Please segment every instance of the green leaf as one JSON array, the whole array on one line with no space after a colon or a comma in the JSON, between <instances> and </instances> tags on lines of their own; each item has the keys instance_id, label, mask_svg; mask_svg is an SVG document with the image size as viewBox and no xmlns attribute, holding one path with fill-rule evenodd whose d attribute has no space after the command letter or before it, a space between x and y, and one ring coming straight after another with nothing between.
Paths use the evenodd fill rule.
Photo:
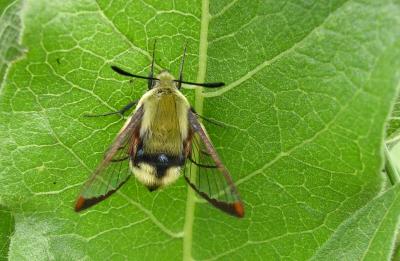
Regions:
<instances>
[{"instance_id":1,"label":"green leaf","mask_svg":"<svg viewBox=\"0 0 400 261\"><path fill-rule=\"evenodd\" d=\"M8 67L10 63L14 61L18 58L23 54L23 49L20 44L21 22L20 10L21 10L22 1L2 1L0 4L0 64L0 87L1 87Z\"/></svg>"},{"instance_id":2,"label":"green leaf","mask_svg":"<svg viewBox=\"0 0 400 261\"><path fill-rule=\"evenodd\" d=\"M9 70L0 97L0 198L15 216L15 232L12 236L9 255L11 260L54 260L98 259L233 260L306 259L328 253L323 250L350 220L358 220L363 207L379 194L384 179L380 175L385 124L399 85L400 59L400 0L265 1L116 1L30 0L24 4L22 42L28 51L25 58L14 63ZM158 70L166 68L176 76L184 44L189 44L184 77L188 81L225 81L228 85L218 90L184 89L185 93L200 114L226 123L229 127L223 128L205 123L208 131L221 157L233 176L246 206L245 219L235 219L198 200L182 179L168 188L151 194L133 178L115 195L81 214L73 212L73 205L82 184L101 159L104 152L124 122L117 117L85 118L83 113L99 113L117 110L143 94L146 89L146 81L127 79L116 75L109 67L115 65L144 76L148 73L153 42L157 39L156 60ZM353 243L362 246L366 240L361 238ZM388 242L379 237L373 245Z\"/></svg>"},{"instance_id":3,"label":"green leaf","mask_svg":"<svg viewBox=\"0 0 400 261\"><path fill-rule=\"evenodd\" d=\"M12 214L8 209L1 205L0 206L0 261L7 260L10 241L11 235L13 234L14 228L14 220Z\"/></svg>"},{"instance_id":4,"label":"green leaf","mask_svg":"<svg viewBox=\"0 0 400 261\"><path fill-rule=\"evenodd\" d=\"M387 131L387 137L389 138L393 138L398 136L400 131L400 98L397 98L391 113L389 120Z\"/></svg>"},{"instance_id":5,"label":"green leaf","mask_svg":"<svg viewBox=\"0 0 400 261\"><path fill-rule=\"evenodd\" d=\"M330 239L322 246L313 258L315 260L390 260L394 246L398 227L400 212L400 185L397 185L377 198L371 201L340 226Z\"/></svg>"}]
</instances>

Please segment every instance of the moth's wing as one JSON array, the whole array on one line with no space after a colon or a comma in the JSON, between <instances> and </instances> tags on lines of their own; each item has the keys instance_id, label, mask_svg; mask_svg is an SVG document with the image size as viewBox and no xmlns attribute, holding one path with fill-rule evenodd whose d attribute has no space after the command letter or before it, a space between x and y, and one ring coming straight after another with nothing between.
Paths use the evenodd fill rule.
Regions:
<instances>
[{"instance_id":1,"label":"moth's wing","mask_svg":"<svg viewBox=\"0 0 400 261\"><path fill-rule=\"evenodd\" d=\"M202 197L214 206L227 213L239 217L244 217L244 207L236 187L228 171L219 158L203 126L198 120L197 116L193 112L189 111L189 122L192 133L191 142L188 142L190 148L187 157L187 163L184 174L185 179L190 186Z\"/></svg>"},{"instance_id":2,"label":"moth's wing","mask_svg":"<svg viewBox=\"0 0 400 261\"><path fill-rule=\"evenodd\" d=\"M84 185L76 202L75 211L81 211L107 198L122 186L129 178L131 174L129 166L130 155L135 152L135 147L139 141L136 134L140 125L143 114L143 108L139 107L134 114L121 130L108 150L105 154L102 161Z\"/></svg>"}]
</instances>

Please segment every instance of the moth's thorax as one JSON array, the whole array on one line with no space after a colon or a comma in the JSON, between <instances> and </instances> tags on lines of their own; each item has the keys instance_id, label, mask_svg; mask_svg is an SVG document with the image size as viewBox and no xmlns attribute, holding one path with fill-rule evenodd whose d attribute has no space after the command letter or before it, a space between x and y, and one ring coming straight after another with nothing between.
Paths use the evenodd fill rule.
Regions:
<instances>
[{"instance_id":1,"label":"moth's thorax","mask_svg":"<svg viewBox=\"0 0 400 261\"><path fill-rule=\"evenodd\" d=\"M188 112L190 109L190 105L186 98L178 89L158 88L153 88L144 95L139 102L138 106L143 106L144 115L143 116L140 129L140 136L144 143L144 147L150 150L151 153L162 152L177 155L181 149L183 140L187 139L188 133Z\"/></svg>"},{"instance_id":2,"label":"moth's thorax","mask_svg":"<svg viewBox=\"0 0 400 261\"><path fill-rule=\"evenodd\" d=\"M164 70L159 74L157 76L158 81L155 82L154 89L160 88L165 89L176 89L176 82L174 81L175 79L168 71Z\"/></svg>"}]
</instances>

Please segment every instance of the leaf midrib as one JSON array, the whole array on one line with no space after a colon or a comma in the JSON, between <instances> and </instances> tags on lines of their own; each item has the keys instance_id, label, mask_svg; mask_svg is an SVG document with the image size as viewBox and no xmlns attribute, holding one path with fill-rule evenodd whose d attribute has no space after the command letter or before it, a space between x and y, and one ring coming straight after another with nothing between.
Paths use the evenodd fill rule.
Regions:
<instances>
[{"instance_id":1,"label":"leaf midrib","mask_svg":"<svg viewBox=\"0 0 400 261\"><path fill-rule=\"evenodd\" d=\"M200 33L199 50L199 62L198 67L197 82L205 82L207 60L208 36L208 29L210 17L209 10L209 0L202 0L201 25ZM183 260L186 261L192 260L192 242L193 238L192 236L194 219L195 203L195 196L194 192L190 186L187 186L187 200L185 214L185 220L183 232ZM196 88L195 93L195 102L194 106L196 111L201 115L203 111L203 104L204 96L202 88Z\"/></svg>"}]
</instances>

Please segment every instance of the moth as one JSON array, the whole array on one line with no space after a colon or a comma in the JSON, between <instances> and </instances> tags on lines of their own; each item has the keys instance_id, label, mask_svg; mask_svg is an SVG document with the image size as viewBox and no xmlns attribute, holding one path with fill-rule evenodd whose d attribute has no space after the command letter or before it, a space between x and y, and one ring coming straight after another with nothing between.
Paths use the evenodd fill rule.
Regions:
<instances>
[{"instance_id":1,"label":"moth","mask_svg":"<svg viewBox=\"0 0 400 261\"><path fill-rule=\"evenodd\" d=\"M112 112L93 116L104 116L116 114L123 114L136 105L133 113L128 119L105 154L103 159L83 186L75 205L75 211L80 211L86 209L110 196L122 186L132 175L151 191L167 186L176 181L182 174L188 185L212 205L229 214L238 217L244 217L244 207L236 187L227 169L221 161L203 125L199 120L200 115L196 113L180 90L183 83L196 86L210 88L215 88L225 85L221 82L209 83L196 83L184 81L182 75L186 51L185 47L180 66L179 79L175 79L166 69L162 71L154 78L154 53L148 77L132 74L116 66L110 66L114 71L120 75L148 80L148 91L137 101L133 101L117 112Z\"/></svg>"}]
</instances>

